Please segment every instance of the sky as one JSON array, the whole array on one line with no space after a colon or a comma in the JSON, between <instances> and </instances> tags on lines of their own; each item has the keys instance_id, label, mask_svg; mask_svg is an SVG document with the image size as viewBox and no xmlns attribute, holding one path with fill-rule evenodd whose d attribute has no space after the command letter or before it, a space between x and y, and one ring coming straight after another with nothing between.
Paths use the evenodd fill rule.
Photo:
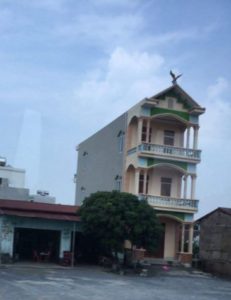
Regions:
<instances>
[{"instance_id":1,"label":"sky","mask_svg":"<svg viewBox=\"0 0 231 300\"><path fill-rule=\"evenodd\" d=\"M231 0L196 0L192 1L176 0L9 0L0 0L0 137L0 156L7 157L8 164L26 170L26 186L34 193L39 189L47 190L57 199L57 203L74 204L75 187L73 179L77 163L76 145L107 124L142 99L153 95L170 86L171 82L169 70L183 74L179 81L180 86L190 94L201 106L206 108L206 112L200 119L199 147L202 151L202 161L198 168L196 195L200 201L198 217L220 206L231 207L230 187L231 149L231 62L230 58L231 48L231 21L230 17Z\"/></svg>"}]
</instances>

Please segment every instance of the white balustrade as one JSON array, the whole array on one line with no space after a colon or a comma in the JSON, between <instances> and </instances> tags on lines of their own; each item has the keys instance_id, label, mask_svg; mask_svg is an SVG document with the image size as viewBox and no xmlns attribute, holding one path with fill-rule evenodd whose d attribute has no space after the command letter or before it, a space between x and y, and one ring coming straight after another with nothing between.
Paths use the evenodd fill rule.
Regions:
<instances>
[{"instance_id":1,"label":"white balustrade","mask_svg":"<svg viewBox=\"0 0 231 300\"><path fill-rule=\"evenodd\" d=\"M169 155L179 157L184 157L193 159L200 160L200 156L201 152L200 150L189 149L185 148L170 146L154 144L146 143L144 143L138 146L138 151L143 152L152 152L154 153L168 156Z\"/></svg>"},{"instance_id":2,"label":"white balustrade","mask_svg":"<svg viewBox=\"0 0 231 300\"><path fill-rule=\"evenodd\" d=\"M177 208L186 209L197 210L198 208L198 206L199 200L187 199L179 198L165 197L161 196L145 195L141 195L140 194L139 199L146 199L150 205L155 207L155 206L159 207L168 208Z\"/></svg>"}]
</instances>

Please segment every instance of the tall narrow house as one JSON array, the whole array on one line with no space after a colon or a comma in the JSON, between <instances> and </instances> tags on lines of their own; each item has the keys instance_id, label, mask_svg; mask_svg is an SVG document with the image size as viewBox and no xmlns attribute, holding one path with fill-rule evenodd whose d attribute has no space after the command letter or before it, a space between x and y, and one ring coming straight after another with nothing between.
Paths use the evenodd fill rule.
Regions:
<instances>
[{"instance_id":1,"label":"tall narrow house","mask_svg":"<svg viewBox=\"0 0 231 300\"><path fill-rule=\"evenodd\" d=\"M163 238L156 253L152 253L153 256L170 260L176 259L182 262L190 262L192 257L193 222L194 214L198 209L198 200L195 195L197 174L196 168L201 159L201 152L198 148L199 117L205 110L184 91L178 84L174 84L153 97L144 99L115 120L89 138L78 145L78 165L76 179L76 204L81 204L84 198L93 192L117 190L135 194L141 199L146 199L156 212L165 229Z\"/></svg>"}]
</instances>

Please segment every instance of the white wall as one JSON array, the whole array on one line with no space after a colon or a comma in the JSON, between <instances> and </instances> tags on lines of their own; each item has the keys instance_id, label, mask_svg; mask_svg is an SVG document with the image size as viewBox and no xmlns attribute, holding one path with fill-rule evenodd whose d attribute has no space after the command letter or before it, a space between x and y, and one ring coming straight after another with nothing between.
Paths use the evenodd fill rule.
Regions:
<instances>
[{"instance_id":1,"label":"white wall","mask_svg":"<svg viewBox=\"0 0 231 300\"><path fill-rule=\"evenodd\" d=\"M3 178L8 179L10 188L11 187L24 188L25 186L25 170L21 169L18 169L10 167L0 167L0 178Z\"/></svg>"}]
</instances>

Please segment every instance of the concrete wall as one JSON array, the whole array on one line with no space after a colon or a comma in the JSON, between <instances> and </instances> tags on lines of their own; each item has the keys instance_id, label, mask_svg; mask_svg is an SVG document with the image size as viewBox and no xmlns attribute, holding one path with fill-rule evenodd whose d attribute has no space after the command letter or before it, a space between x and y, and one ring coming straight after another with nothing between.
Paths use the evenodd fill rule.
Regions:
<instances>
[{"instance_id":1,"label":"concrete wall","mask_svg":"<svg viewBox=\"0 0 231 300\"><path fill-rule=\"evenodd\" d=\"M10 187L24 188L25 184L25 170L6 166L0 166L0 178L8 179L8 183Z\"/></svg>"},{"instance_id":2,"label":"concrete wall","mask_svg":"<svg viewBox=\"0 0 231 300\"><path fill-rule=\"evenodd\" d=\"M200 257L204 266L207 271L216 272L225 275L231 276L231 215L226 214L218 210L213 213L204 219L200 223Z\"/></svg>"},{"instance_id":3,"label":"concrete wall","mask_svg":"<svg viewBox=\"0 0 231 300\"><path fill-rule=\"evenodd\" d=\"M126 132L126 113L125 113L108 125L83 142L78 147L78 159L76 185L76 195L75 204L81 204L85 197L89 196L91 193L99 191L110 191L115 189L116 185L115 177L118 175L122 176L123 172L124 148L123 152L119 152L118 139L118 135L120 131ZM126 144L124 140L124 146Z\"/></svg>"},{"instance_id":4,"label":"concrete wall","mask_svg":"<svg viewBox=\"0 0 231 300\"><path fill-rule=\"evenodd\" d=\"M71 239L71 233L73 230L73 222L53 220L49 220L36 218L27 218L12 216L0 216L0 249L1 253L8 253L12 258L13 254L14 230L14 228L24 228L37 229L52 230L56 230L61 232L60 247L60 251L59 256L62 257L64 251L70 251ZM80 231L79 226L77 223L76 231Z\"/></svg>"},{"instance_id":5,"label":"concrete wall","mask_svg":"<svg viewBox=\"0 0 231 300\"><path fill-rule=\"evenodd\" d=\"M5 186L0 186L0 199L11 200L28 200L29 202L29 189L21 188L17 188Z\"/></svg>"}]
</instances>

